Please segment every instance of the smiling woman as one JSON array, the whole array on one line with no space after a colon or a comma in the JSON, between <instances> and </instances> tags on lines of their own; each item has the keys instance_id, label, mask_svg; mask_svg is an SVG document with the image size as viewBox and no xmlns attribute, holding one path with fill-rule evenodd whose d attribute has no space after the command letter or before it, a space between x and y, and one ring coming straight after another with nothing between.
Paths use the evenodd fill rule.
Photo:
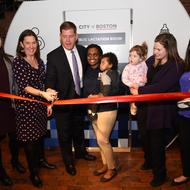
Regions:
<instances>
[{"instance_id":1,"label":"smiling woman","mask_svg":"<svg viewBox=\"0 0 190 190\"><path fill-rule=\"evenodd\" d=\"M20 42L20 46L21 46L23 50L21 51L25 52L26 56L23 58L27 61L26 62L30 64L33 68L38 69L38 64L37 60L34 55L37 49L38 45L38 44L34 36L26 36L24 41L22 42Z\"/></svg>"},{"instance_id":2,"label":"smiling woman","mask_svg":"<svg viewBox=\"0 0 190 190\"><path fill-rule=\"evenodd\" d=\"M46 92L44 91L45 69L43 62L40 58L40 53L39 46L36 34L30 30L26 30L21 33L18 41L17 48L17 55L13 62L13 72L16 82L18 86L18 95L36 100L42 100L53 101L56 97L56 91ZM52 111L51 107L46 108L46 106L35 102L22 101L18 100L16 103L16 116L17 128L16 126L17 136L18 140L23 144L27 160L30 173L30 179L34 186L38 187L42 187L43 184L41 180L38 175L39 167L41 163L41 159L43 158L42 151L44 151L40 148L44 146L42 145L43 137L47 131L47 116L51 115Z\"/></svg>"},{"instance_id":3,"label":"smiling woman","mask_svg":"<svg viewBox=\"0 0 190 190\"><path fill-rule=\"evenodd\" d=\"M153 174L153 178L150 183L151 186L159 186L165 182L167 170L166 171L165 144L165 129L170 128L174 128L178 125L178 121L177 108L176 101L167 101L163 102L162 101L158 102L149 102L144 105L140 105L137 114L142 122L140 124L141 135L141 139L143 143L143 147L145 156L145 162L141 168L144 170L152 169ZM179 84L179 80L183 72L184 64L178 53L177 42L175 38L172 34L168 33L162 33L157 36L154 41L154 48L153 52L154 56L147 60L148 69L147 76L147 81L146 85L138 88L131 89L131 94L151 94L169 92L176 92L180 90ZM143 108L145 111L142 112Z\"/></svg>"}]
</instances>

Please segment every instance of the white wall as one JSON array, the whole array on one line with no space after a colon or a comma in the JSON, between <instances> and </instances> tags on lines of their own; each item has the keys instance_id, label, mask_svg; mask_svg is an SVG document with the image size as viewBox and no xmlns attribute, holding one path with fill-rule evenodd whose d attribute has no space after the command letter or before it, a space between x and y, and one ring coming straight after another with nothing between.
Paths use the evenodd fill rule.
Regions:
<instances>
[{"instance_id":1,"label":"white wall","mask_svg":"<svg viewBox=\"0 0 190 190\"><path fill-rule=\"evenodd\" d=\"M170 32L174 34L178 42L178 46L179 50L181 56L184 57L188 41L190 37L190 18L185 10L179 1L180 0L132 0L96 0L94 4L93 1L85 0L48 0L44 1L31 1L25 2L21 5L14 18L10 26L6 39L5 44L5 48L6 52L15 55L15 51L17 42L19 36L22 31L28 28L38 27L40 30L39 36L41 36L45 42L45 48L41 50L42 59L46 62L46 54L55 48L59 45L59 27L63 20L63 11L72 10L84 10L105 9L109 9L132 8L134 13L133 18L134 21L133 26L133 44L140 44L144 41L148 42L149 48L149 55L153 54L152 53L153 42L155 37L160 31L161 27L166 22L170 30ZM120 19L126 19L124 18L117 18Z\"/></svg>"}]
</instances>

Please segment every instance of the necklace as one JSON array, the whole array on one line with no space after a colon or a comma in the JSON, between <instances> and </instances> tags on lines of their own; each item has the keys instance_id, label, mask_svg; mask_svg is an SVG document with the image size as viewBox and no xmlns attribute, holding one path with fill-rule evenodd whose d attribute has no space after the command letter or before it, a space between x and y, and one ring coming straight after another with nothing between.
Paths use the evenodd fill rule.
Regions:
<instances>
[{"instance_id":1,"label":"necklace","mask_svg":"<svg viewBox=\"0 0 190 190\"><path fill-rule=\"evenodd\" d=\"M37 58L30 58L30 59L26 57L24 58L27 63L31 65L30 66L36 69L38 69L38 63L36 59Z\"/></svg>"}]
</instances>

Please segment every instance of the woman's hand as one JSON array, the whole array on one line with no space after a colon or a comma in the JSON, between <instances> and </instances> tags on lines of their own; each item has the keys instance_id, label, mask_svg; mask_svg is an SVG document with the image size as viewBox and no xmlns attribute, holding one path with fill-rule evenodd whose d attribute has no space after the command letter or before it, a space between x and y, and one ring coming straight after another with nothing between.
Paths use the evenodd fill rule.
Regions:
<instances>
[{"instance_id":1,"label":"woman's hand","mask_svg":"<svg viewBox=\"0 0 190 190\"><path fill-rule=\"evenodd\" d=\"M52 102L56 100L57 98L57 92L55 90L51 89L47 90L46 92L35 88L30 86L28 86L24 88L25 92L36 96L40 96L44 98L48 101L51 101Z\"/></svg>"},{"instance_id":2,"label":"woman's hand","mask_svg":"<svg viewBox=\"0 0 190 190\"><path fill-rule=\"evenodd\" d=\"M54 90L49 88L45 91L39 91L39 95L44 98L48 101L53 102L56 100L57 100L57 92Z\"/></svg>"},{"instance_id":3,"label":"woman's hand","mask_svg":"<svg viewBox=\"0 0 190 190\"><path fill-rule=\"evenodd\" d=\"M47 107L47 115L48 117L51 116L53 111L52 110L52 105L48 106Z\"/></svg>"},{"instance_id":4,"label":"woman's hand","mask_svg":"<svg viewBox=\"0 0 190 190\"><path fill-rule=\"evenodd\" d=\"M45 91L48 92L54 93L54 99L57 100L59 98L57 96L58 92L56 90L49 88Z\"/></svg>"},{"instance_id":5,"label":"woman's hand","mask_svg":"<svg viewBox=\"0 0 190 190\"><path fill-rule=\"evenodd\" d=\"M46 91L40 91L40 96L44 98L48 101L53 102L57 99L57 92L49 91L44 92Z\"/></svg>"}]
</instances>

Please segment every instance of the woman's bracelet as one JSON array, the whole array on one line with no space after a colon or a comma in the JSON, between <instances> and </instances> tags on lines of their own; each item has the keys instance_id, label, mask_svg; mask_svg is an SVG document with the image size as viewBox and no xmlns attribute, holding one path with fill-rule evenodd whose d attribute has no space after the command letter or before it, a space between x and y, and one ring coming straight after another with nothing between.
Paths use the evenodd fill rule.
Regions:
<instances>
[{"instance_id":1,"label":"woman's bracelet","mask_svg":"<svg viewBox=\"0 0 190 190\"><path fill-rule=\"evenodd\" d=\"M39 96L41 97L45 97L43 95L44 91L39 90Z\"/></svg>"}]
</instances>

